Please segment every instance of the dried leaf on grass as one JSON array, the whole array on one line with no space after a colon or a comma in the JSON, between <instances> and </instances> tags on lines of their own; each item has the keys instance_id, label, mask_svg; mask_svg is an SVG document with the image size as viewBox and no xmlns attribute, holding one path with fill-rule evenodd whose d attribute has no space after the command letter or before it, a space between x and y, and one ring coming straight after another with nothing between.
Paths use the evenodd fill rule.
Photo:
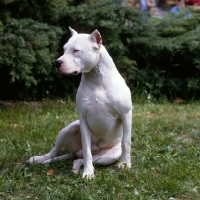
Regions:
<instances>
[{"instance_id":1,"label":"dried leaf on grass","mask_svg":"<svg viewBox=\"0 0 200 200\"><path fill-rule=\"evenodd\" d=\"M56 172L52 169L51 169L47 171L47 176L51 176Z\"/></svg>"}]
</instances>

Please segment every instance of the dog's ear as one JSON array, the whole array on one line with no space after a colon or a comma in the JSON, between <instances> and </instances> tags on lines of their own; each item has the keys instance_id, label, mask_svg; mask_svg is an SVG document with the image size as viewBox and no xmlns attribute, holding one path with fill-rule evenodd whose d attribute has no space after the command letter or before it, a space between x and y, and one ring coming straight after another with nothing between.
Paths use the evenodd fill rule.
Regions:
<instances>
[{"instance_id":1,"label":"dog's ear","mask_svg":"<svg viewBox=\"0 0 200 200\"><path fill-rule=\"evenodd\" d=\"M90 36L90 39L97 44L97 48L101 48L100 47L102 43L102 41L100 33L96 30L92 32Z\"/></svg>"},{"instance_id":2,"label":"dog's ear","mask_svg":"<svg viewBox=\"0 0 200 200\"><path fill-rule=\"evenodd\" d=\"M69 26L69 31L70 29L71 35L72 37L78 34L76 31Z\"/></svg>"}]
</instances>

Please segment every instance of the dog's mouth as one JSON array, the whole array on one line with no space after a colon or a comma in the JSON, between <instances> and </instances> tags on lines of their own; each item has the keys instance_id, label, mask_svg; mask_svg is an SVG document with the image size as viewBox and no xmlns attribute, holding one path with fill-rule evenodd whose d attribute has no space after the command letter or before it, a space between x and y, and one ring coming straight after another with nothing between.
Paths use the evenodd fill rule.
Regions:
<instances>
[{"instance_id":1,"label":"dog's mouth","mask_svg":"<svg viewBox=\"0 0 200 200\"><path fill-rule=\"evenodd\" d=\"M74 75L78 75L79 73L79 71L75 71L71 73L65 73L56 68L56 71L64 75L71 75L69 74Z\"/></svg>"},{"instance_id":2,"label":"dog's mouth","mask_svg":"<svg viewBox=\"0 0 200 200\"><path fill-rule=\"evenodd\" d=\"M76 71L75 71L71 74L76 75L80 72Z\"/></svg>"}]
</instances>

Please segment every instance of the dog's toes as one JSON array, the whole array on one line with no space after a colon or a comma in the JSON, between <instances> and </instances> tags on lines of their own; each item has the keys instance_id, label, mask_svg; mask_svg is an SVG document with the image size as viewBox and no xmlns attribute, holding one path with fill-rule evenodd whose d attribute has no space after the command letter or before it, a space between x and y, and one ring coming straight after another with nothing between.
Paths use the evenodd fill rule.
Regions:
<instances>
[{"instance_id":1,"label":"dog's toes","mask_svg":"<svg viewBox=\"0 0 200 200\"><path fill-rule=\"evenodd\" d=\"M87 162L85 163L84 164L84 168L82 176L82 178L90 179L94 178L94 168L92 162Z\"/></svg>"},{"instance_id":2,"label":"dog's toes","mask_svg":"<svg viewBox=\"0 0 200 200\"><path fill-rule=\"evenodd\" d=\"M44 156L35 156L31 157L29 160L25 161L30 164L42 164L43 163L45 159L44 160Z\"/></svg>"},{"instance_id":3,"label":"dog's toes","mask_svg":"<svg viewBox=\"0 0 200 200\"><path fill-rule=\"evenodd\" d=\"M94 173L88 174L83 173L82 178L91 179L93 179L95 177Z\"/></svg>"},{"instance_id":4,"label":"dog's toes","mask_svg":"<svg viewBox=\"0 0 200 200\"><path fill-rule=\"evenodd\" d=\"M91 179L95 177L94 173L94 169L93 166L90 168L86 168L85 170L85 167L82 175L82 178Z\"/></svg>"},{"instance_id":5,"label":"dog's toes","mask_svg":"<svg viewBox=\"0 0 200 200\"><path fill-rule=\"evenodd\" d=\"M70 171L75 174L78 174L79 170L73 169Z\"/></svg>"},{"instance_id":6,"label":"dog's toes","mask_svg":"<svg viewBox=\"0 0 200 200\"><path fill-rule=\"evenodd\" d=\"M74 160L73 163L72 171L75 175L76 174L78 173L81 166L82 164L83 166L83 159L76 159L78 160Z\"/></svg>"},{"instance_id":7,"label":"dog's toes","mask_svg":"<svg viewBox=\"0 0 200 200\"><path fill-rule=\"evenodd\" d=\"M124 170L128 170L127 169L131 168L131 163L120 162L118 165L118 169Z\"/></svg>"},{"instance_id":8,"label":"dog's toes","mask_svg":"<svg viewBox=\"0 0 200 200\"><path fill-rule=\"evenodd\" d=\"M29 158L26 162L30 164L38 164L35 162L35 158L34 157L30 157L32 158Z\"/></svg>"}]
</instances>

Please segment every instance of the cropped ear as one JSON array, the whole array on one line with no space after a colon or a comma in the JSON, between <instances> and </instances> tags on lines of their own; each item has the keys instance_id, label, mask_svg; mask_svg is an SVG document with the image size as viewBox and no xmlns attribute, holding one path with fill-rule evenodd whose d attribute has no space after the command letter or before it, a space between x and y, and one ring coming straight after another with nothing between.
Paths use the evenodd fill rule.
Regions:
<instances>
[{"instance_id":1,"label":"cropped ear","mask_svg":"<svg viewBox=\"0 0 200 200\"><path fill-rule=\"evenodd\" d=\"M69 26L69 31L70 29L71 35L72 37L78 34L76 31Z\"/></svg>"},{"instance_id":2,"label":"cropped ear","mask_svg":"<svg viewBox=\"0 0 200 200\"><path fill-rule=\"evenodd\" d=\"M101 48L100 47L102 43L102 41L100 33L96 30L92 32L90 36L90 39L97 44L97 48Z\"/></svg>"}]
</instances>

